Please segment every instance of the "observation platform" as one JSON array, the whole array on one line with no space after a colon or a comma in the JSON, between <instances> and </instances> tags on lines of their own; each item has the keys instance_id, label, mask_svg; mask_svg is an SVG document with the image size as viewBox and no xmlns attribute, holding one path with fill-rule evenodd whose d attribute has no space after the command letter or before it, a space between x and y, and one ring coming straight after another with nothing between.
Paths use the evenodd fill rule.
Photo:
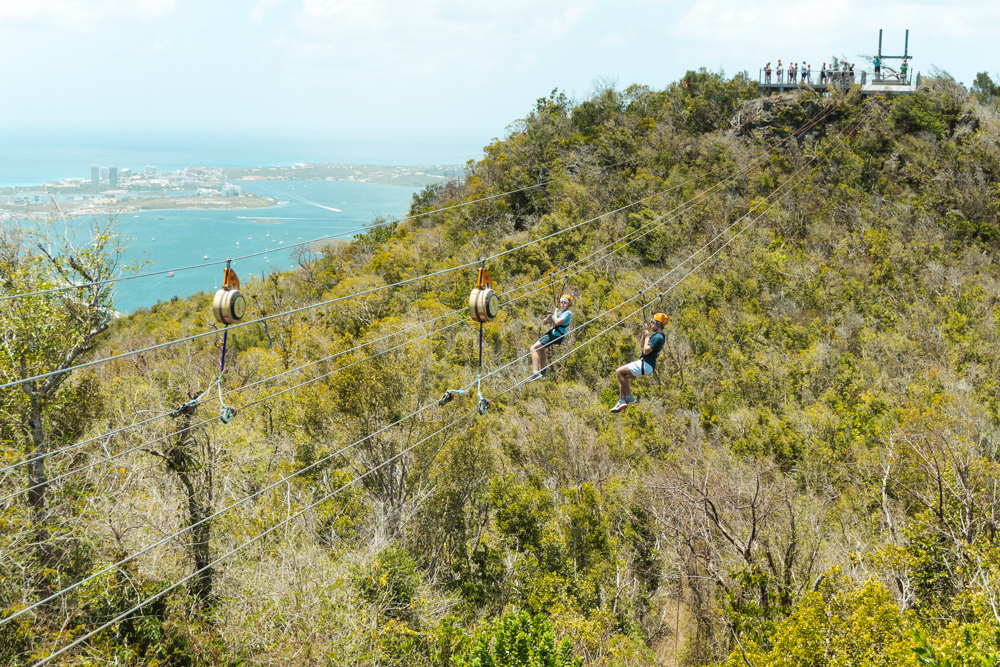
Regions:
<instances>
[{"instance_id":1,"label":"observation platform","mask_svg":"<svg viewBox=\"0 0 1000 667\"><path fill-rule=\"evenodd\" d=\"M862 95L899 95L915 93L920 85L920 74L899 78L892 76L875 78L870 72L864 71L858 72L852 77L841 72L837 72L826 82L819 84L819 74L816 70L811 73L811 81L803 83L799 80L792 82L777 80L777 72L772 70L771 81L767 83L764 71L762 68L759 72L758 88L761 95L787 92L802 89L809 89L822 93L830 93L836 90L848 89L853 85L860 85ZM787 79L787 70L782 77Z\"/></svg>"}]
</instances>

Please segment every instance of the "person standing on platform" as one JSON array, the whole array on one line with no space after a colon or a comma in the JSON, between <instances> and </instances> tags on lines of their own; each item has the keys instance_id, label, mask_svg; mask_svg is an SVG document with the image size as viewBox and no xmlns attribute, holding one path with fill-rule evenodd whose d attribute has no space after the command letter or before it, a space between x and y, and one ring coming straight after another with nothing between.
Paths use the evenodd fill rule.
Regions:
<instances>
[{"instance_id":1,"label":"person standing on platform","mask_svg":"<svg viewBox=\"0 0 1000 667\"><path fill-rule=\"evenodd\" d=\"M820 85L825 85L826 81L826 72L827 66L826 62L824 62L820 71L819 77L819 81Z\"/></svg>"},{"instance_id":2,"label":"person standing on platform","mask_svg":"<svg viewBox=\"0 0 1000 667\"><path fill-rule=\"evenodd\" d=\"M811 85L811 64L806 64L803 68L801 79L801 83L808 85Z\"/></svg>"},{"instance_id":3,"label":"person standing on platform","mask_svg":"<svg viewBox=\"0 0 1000 667\"><path fill-rule=\"evenodd\" d=\"M854 85L855 81L855 64L851 63L849 70L849 74L850 84Z\"/></svg>"},{"instance_id":4,"label":"person standing on platform","mask_svg":"<svg viewBox=\"0 0 1000 667\"><path fill-rule=\"evenodd\" d=\"M782 83L782 75L783 73L781 60L779 58L776 70L777 76L777 82L778 84Z\"/></svg>"},{"instance_id":5,"label":"person standing on platform","mask_svg":"<svg viewBox=\"0 0 1000 667\"><path fill-rule=\"evenodd\" d=\"M769 62L764 66L765 83L770 84L771 82L771 76L772 70Z\"/></svg>"},{"instance_id":6,"label":"person standing on platform","mask_svg":"<svg viewBox=\"0 0 1000 667\"><path fill-rule=\"evenodd\" d=\"M902 64L901 64L899 72L899 78L903 83L907 82L907 72L908 68L907 63L907 59L903 58Z\"/></svg>"},{"instance_id":7,"label":"person standing on platform","mask_svg":"<svg viewBox=\"0 0 1000 667\"><path fill-rule=\"evenodd\" d=\"M881 56L877 56L873 59L874 73L874 77L877 81L881 76Z\"/></svg>"},{"instance_id":8,"label":"person standing on platform","mask_svg":"<svg viewBox=\"0 0 1000 667\"><path fill-rule=\"evenodd\" d=\"M794 84L796 80L796 71L795 64L790 64L788 68L788 84Z\"/></svg>"}]
</instances>

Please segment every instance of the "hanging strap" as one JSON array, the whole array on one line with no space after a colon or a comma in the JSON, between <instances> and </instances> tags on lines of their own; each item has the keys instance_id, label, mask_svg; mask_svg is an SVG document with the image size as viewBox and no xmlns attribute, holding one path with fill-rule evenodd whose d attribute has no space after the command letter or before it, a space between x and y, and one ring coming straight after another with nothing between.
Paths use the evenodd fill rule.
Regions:
<instances>
[{"instance_id":1,"label":"hanging strap","mask_svg":"<svg viewBox=\"0 0 1000 667\"><path fill-rule=\"evenodd\" d=\"M480 321L479 342L479 366L476 381L477 389L478 409L481 415L485 415L491 404L481 395L482 358L483 344L483 323Z\"/></svg>"},{"instance_id":2,"label":"hanging strap","mask_svg":"<svg viewBox=\"0 0 1000 667\"><path fill-rule=\"evenodd\" d=\"M228 333L228 323L224 329L224 333L222 351L221 361L220 366L220 374L224 371L226 354L226 350Z\"/></svg>"}]
</instances>

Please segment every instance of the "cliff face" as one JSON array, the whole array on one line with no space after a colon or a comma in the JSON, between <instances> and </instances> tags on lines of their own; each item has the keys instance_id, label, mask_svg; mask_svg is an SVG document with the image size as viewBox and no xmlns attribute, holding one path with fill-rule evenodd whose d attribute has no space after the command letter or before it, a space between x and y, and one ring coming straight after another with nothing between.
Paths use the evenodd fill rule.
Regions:
<instances>
[{"instance_id":1,"label":"cliff face","mask_svg":"<svg viewBox=\"0 0 1000 667\"><path fill-rule=\"evenodd\" d=\"M469 165L465 177L416 194L407 221L380 221L365 235L302 258L301 269L245 284L254 324L231 331L223 389L239 416L228 426L209 421L219 405L206 402L194 420L168 416L51 459L52 470L78 470L51 495L49 530L65 548L52 571L55 590L224 508L193 541L192 531L65 596L77 636L274 526L273 533L239 551L172 595L91 647L102 656L182 655L192 662L307 662L426 665L492 659L520 633L553 664L679 664L903 664L914 647L956 660L994 651L996 464L1000 436L996 371L1000 149L997 113L942 75L913 97L888 100L800 93L756 100L753 83L700 71L665 89L601 90L576 105L555 91ZM66 437L78 441L127 425L136 415L169 413L217 375L219 342L209 337L80 373L100 409L78 414ZM115 325L98 353L105 356L206 330L207 296L152 307ZM637 403L616 416L607 412L619 395L614 368L636 358L641 322L660 310L671 316L656 375L632 382ZM492 404L484 416L474 411L480 334L463 313L482 256L503 296L502 313L483 328L481 392ZM572 328L544 381L529 383L528 347L547 329L539 321L567 291L574 296ZM31 551L19 541L20 504L6 510L4 604L26 599L16 567L32 570ZM48 608L6 637L6 658L67 644ZM439 406L446 389L472 389ZM543 619L506 618L514 610Z\"/></svg>"}]
</instances>

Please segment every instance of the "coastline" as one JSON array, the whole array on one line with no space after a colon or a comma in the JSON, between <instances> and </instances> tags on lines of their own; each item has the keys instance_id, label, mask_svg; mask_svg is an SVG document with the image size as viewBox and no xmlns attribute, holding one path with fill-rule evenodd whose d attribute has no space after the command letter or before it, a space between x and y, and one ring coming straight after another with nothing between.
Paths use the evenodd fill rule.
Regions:
<instances>
[{"instance_id":1,"label":"coastline","mask_svg":"<svg viewBox=\"0 0 1000 667\"><path fill-rule=\"evenodd\" d=\"M185 169L167 174L151 173L131 174L120 182L108 182L77 178L46 182L39 185L0 188L0 220L37 220L53 215L111 215L154 210L211 210L268 208L282 203L282 194L270 192L260 184L265 193L244 192L238 183L255 184L268 181L336 181L419 188L445 183L464 175L464 167L459 165L434 165L412 166L329 163L299 163L291 166L265 166L245 168L207 168Z\"/></svg>"},{"instance_id":2,"label":"coastline","mask_svg":"<svg viewBox=\"0 0 1000 667\"><path fill-rule=\"evenodd\" d=\"M273 207L279 203L279 199L254 195L242 195L238 197L204 196L195 196L135 197L106 199L102 198L86 201L60 201L57 206L51 198L36 205L0 204L0 219L36 220L55 215L62 215L72 217L117 215L140 211L173 210L249 210Z\"/></svg>"}]
</instances>

